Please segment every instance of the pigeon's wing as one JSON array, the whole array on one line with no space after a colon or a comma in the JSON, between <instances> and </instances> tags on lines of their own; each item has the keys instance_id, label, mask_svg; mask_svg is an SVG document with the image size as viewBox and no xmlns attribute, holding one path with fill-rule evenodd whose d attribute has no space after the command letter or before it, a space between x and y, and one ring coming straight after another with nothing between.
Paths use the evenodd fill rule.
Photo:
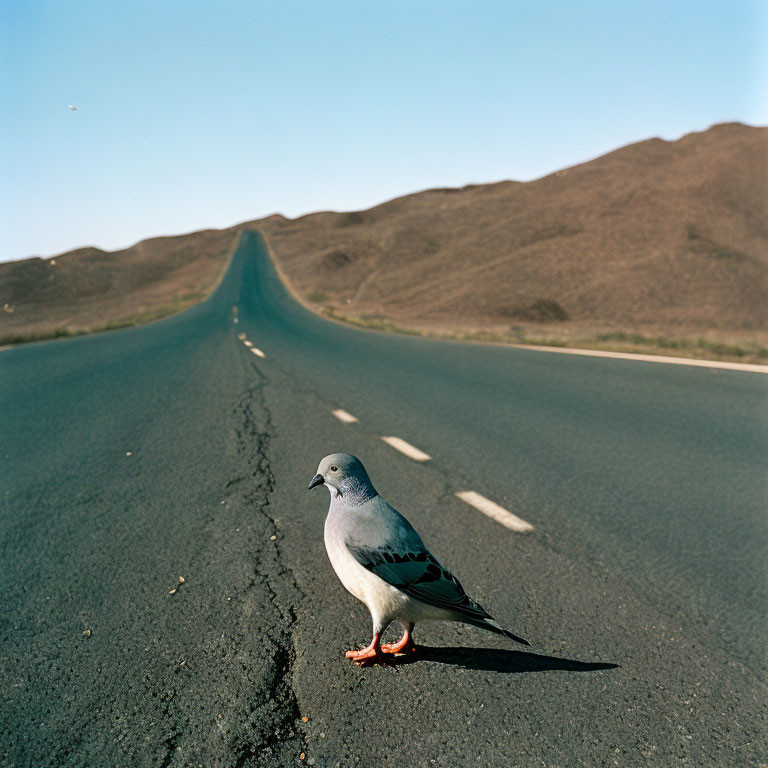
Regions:
<instances>
[{"instance_id":1,"label":"pigeon's wing","mask_svg":"<svg viewBox=\"0 0 768 768\"><path fill-rule=\"evenodd\" d=\"M356 541L347 539L346 546L357 562L386 582L409 596L431 605L461 614L471 619L482 620L491 616L468 596L455 576L447 569L426 549L418 536L403 517L400 530L374 546L364 545ZM404 532L402 523L407 527Z\"/></svg>"}]
</instances>

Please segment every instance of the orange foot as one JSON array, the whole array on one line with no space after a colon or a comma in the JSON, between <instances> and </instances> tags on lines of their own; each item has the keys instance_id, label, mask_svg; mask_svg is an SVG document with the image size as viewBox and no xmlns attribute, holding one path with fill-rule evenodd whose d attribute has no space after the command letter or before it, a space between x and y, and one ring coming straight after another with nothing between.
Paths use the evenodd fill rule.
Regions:
<instances>
[{"instance_id":1,"label":"orange foot","mask_svg":"<svg viewBox=\"0 0 768 768\"><path fill-rule=\"evenodd\" d=\"M382 644L381 649L383 653L394 654L411 654L416 652L416 648L411 635L411 629L407 628L399 641L395 643Z\"/></svg>"},{"instance_id":2,"label":"orange foot","mask_svg":"<svg viewBox=\"0 0 768 768\"><path fill-rule=\"evenodd\" d=\"M401 645L400 640L396 643L392 644L382 644L381 649L382 653L399 655L412 654L417 652L417 646L412 642Z\"/></svg>"},{"instance_id":3,"label":"orange foot","mask_svg":"<svg viewBox=\"0 0 768 768\"><path fill-rule=\"evenodd\" d=\"M379 640L379 635L375 635L369 647L359 650L352 650L346 651L345 656L353 660L356 665L364 666L376 663L380 663L383 661L382 650Z\"/></svg>"},{"instance_id":4,"label":"orange foot","mask_svg":"<svg viewBox=\"0 0 768 768\"><path fill-rule=\"evenodd\" d=\"M382 649L372 650L365 649L360 651L346 651L346 657L352 659L353 663L358 666L371 666L377 664L385 665L386 659L381 650Z\"/></svg>"}]
</instances>

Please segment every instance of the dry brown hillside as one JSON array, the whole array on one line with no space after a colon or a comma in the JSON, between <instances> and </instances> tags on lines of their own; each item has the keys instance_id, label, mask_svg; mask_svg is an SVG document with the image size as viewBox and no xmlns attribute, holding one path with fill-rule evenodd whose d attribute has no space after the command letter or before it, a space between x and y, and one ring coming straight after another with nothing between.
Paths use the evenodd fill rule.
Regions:
<instances>
[{"instance_id":1,"label":"dry brown hillside","mask_svg":"<svg viewBox=\"0 0 768 768\"><path fill-rule=\"evenodd\" d=\"M110 252L91 247L74 250L49 259L34 258L0 264L0 343L5 343L68 335L146 322L183 309L204 299L216 285L226 265L237 234L228 230L208 230L177 237L160 237L143 241L125 250Z\"/></svg>"},{"instance_id":2,"label":"dry brown hillside","mask_svg":"<svg viewBox=\"0 0 768 768\"><path fill-rule=\"evenodd\" d=\"M765 340L768 327L768 129L727 123L670 143L653 138L529 183L506 182L446 190L433 190L400 198L361 213L319 213L266 228L275 254L296 292L349 315L379 315L403 326L444 329L507 329L566 337L591 331L658 334L686 337L693 335Z\"/></svg>"},{"instance_id":3,"label":"dry brown hillside","mask_svg":"<svg viewBox=\"0 0 768 768\"><path fill-rule=\"evenodd\" d=\"M108 302L127 316L162 311L171 298L178 307L197 299L214 284L239 229L261 228L287 281L298 296L320 310L358 323L497 338L626 347L660 345L682 353L760 357L768 343L768 128L721 124L672 142L653 139L628 146L591 161L528 183L506 182L416 193L361 212L312 214L292 221L276 215L229 229L151 240L112 255L86 248L56 258L56 267L41 259L0 265L0 303L16 303L19 314L0 313L0 335L8 335L10 318L19 331L76 316L82 324L91 308L103 313ZM72 269L70 294L56 289L60 266ZM93 289L89 299L76 291L85 281L86 274ZM28 309L38 314L37 322L26 316ZM111 293L100 287L108 280Z\"/></svg>"}]
</instances>

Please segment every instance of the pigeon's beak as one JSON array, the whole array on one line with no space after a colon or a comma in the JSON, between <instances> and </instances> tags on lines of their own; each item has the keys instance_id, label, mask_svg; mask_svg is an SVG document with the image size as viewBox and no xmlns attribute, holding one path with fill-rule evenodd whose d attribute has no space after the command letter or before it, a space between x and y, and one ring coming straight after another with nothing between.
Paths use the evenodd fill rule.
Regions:
<instances>
[{"instance_id":1,"label":"pigeon's beak","mask_svg":"<svg viewBox=\"0 0 768 768\"><path fill-rule=\"evenodd\" d=\"M320 474L316 474L311 481L307 489L312 489L320 485L324 484L324 477Z\"/></svg>"}]
</instances>

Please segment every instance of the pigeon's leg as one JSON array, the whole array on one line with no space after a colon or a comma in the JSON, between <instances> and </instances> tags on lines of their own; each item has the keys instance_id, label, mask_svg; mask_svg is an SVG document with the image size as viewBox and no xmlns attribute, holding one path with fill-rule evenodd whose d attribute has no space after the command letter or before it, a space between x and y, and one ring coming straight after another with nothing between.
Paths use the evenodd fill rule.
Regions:
<instances>
[{"instance_id":1,"label":"pigeon's leg","mask_svg":"<svg viewBox=\"0 0 768 768\"><path fill-rule=\"evenodd\" d=\"M397 654L414 653L416 650L412 635L414 624L411 622L402 624L404 631L403 635L400 640L395 643L382 644L381 649L383 653Z\"/></svg>"},{"instance_id":2,"label":"pigeon's leg","mask_svg":"<svg viewBox=\"0 0 768 768\"><path fill-rule=\"evenodd\" d=\"M352 659L355 664L363 666L368 664L383 663L383 656L381 648L380 639L389 623L391 623L387 620L382 620L378 615L373 615L373 638L370 644L365 648L358 651L354 650L350 650L345 653L346 657Z\"/></svg>"},{"instance_id":3,"label":"pigeon's leg","mask_svg":"<svg viewBox=\"0 0 768 768\"><path fill-rule=\"evenodd\" d=\"M346 651L345 656L351 659L357 663L362 663L369 660L380 659L382 654L380 642L380 633L375 632L372 641L366 648L359 650L350 650Z\"/></svg>"}]
</instances>

